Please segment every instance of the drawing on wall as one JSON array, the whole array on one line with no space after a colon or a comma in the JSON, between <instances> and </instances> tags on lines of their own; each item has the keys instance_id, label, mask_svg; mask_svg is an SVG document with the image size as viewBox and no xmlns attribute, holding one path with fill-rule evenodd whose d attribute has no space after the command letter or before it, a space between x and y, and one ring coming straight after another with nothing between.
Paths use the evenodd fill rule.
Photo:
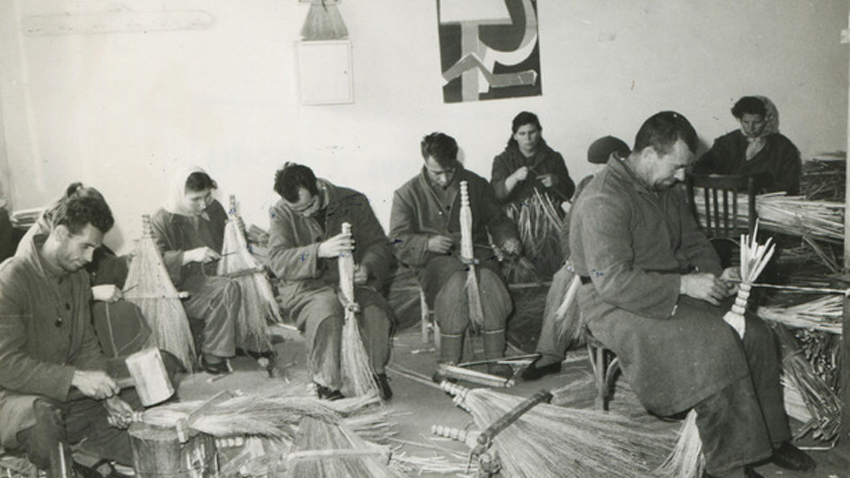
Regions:
<instances>
[{"instance_id":1,"label":"drawing on wall","mask_svg":"<svg viewBox=\"0 0 850 478\"><path fill-rule=\"evenodd\" d=\"M536 0L437 0L442 75L444 80L443 92L444 102L451 103L514 97L538 96L542 94L540 71L539 41Z\"/></svg>"}]
</instances>

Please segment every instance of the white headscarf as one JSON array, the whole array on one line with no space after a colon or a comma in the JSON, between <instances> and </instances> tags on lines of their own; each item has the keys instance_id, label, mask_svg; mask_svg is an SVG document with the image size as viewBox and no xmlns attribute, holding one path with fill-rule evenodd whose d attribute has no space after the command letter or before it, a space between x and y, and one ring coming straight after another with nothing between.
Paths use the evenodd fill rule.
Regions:
<instances>
[{"instance_id":1,"label":"white headscarf","mask_svg":"<svg viewBox=\"0 0 850 478\"><path fill-rule=\"evenodd\" d=\"M206 174L206 171L197 166L192 166L187 168L179 170L172 178L168 191L168 196L162 207L167 211L173 214L191 217L195 217L199 216L209 220L209 218L204 210L200 215L185 206L183 199L185 195L185 188L186 182L190 175L194 173L202 173Z\"/></svg>"},{"instance_id":2,"label":"white headscarf","mask_svg":"<svg viewBox=\"0 0 850 478\"><path fill-rule=\"evenodd\" d=\"M761 134L756 137L747 137L749 143L746 152L746 160L748 161L755 157L766 145L766 137L779 132L779 116L778 111L772 101L766 97L762 96L754 96L764 103L766 111L764 118L765 126ZM745 134L742 127L742 133Z\"/></svg>"}]
</instances>

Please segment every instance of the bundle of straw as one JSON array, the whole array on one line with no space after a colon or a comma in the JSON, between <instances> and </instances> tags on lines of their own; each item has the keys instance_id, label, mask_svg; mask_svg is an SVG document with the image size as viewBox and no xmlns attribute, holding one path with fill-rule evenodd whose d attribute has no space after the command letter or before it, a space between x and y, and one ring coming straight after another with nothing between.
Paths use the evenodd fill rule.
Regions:
<instances>
[{"instance_id":1,"label":"bundle of straw","mask_svg":"<svg viewBox=\"0 0 850 478\"><path fill-rule=\"evenodd\" d=\"M524 254L531 258L517 264L510 263L504 264L506 276L510 282L515 282L512 278L512 267L526 267L530 264L535 265L537 279L549 279L563 261L563 257L559 243L561 232L570 226L559 213L559 209L548 196L541 194L535 190L535 194L521 204L509 204L506 208L506 214L513 220L517 227ZM531 281L521 276L519 280Z\"/></svg>"},{"instance_id":2,"label":"bundle of straw","mask_svg":"<svg viewBox=\"0 0 850 478\"><path fill-rule=\"evenodd\" d=\"M344 425L305 417L300 426L297 442L290 454L285 457L277 471L279 475L281 468L286 468L283 476L287 478L314 477L402 478L403 474L390 466L390 452L388 448L373 444L361 439Z\"/></svg>"},{"instance_id":3,"label":"bundle of straw","mask_svg":"<svg viewBox=\"0 0 850 478\"><path fill-rule=\"evenodd\" d=\"M310 41L315 40L329 40L342 39L348 37L348 32L337 6L340 0L312 0L311 4L306 17L301 32L302 39Z\"/></svg>"},{"instance_id":4,"label":"bundle of straw","mask_svg":"<svg viewBox=\"0 0 850 478\"><path fill-rule=\"evenodd\" d=\"M672 452L664 462L653 472L654 476L670 478L700 478L704 475L705 461L702 451L702 444L696 424L697 412L692 409L688 414L679 431L679 438Z\"/></svg>"},{"instance_id":5,"label":"bundle of straw","mask_svg":"<svg viewBox=\"0 0 850 478\"><path fill-rule=\"evenodd\" d=\"M805 197L811 200L844 201L846 192L846 152L821 153L803 164L803 173L801 179L801 191Z\"/></svg>"},{"instance_id":6,"label":"bundle of straw","mask_svg":"<svg viewBox=\"0 0 850 478\"><path fill-rule=\"evenodd\" d=\"M842 243L844 239L844 203L825 201L812 201L800 196L786 196L782 193L773 193L757 196L756 208L759 219L766 229L786 234L794 234L803 237L810 237L827 241Z\"/></svg>"},{"instance_id":7,"label":"bundle of straw","mask_svg":"<svg viewBox=\"0 0 850 478\"><path fill-rule=\"evenodd\" d=\"M797 436L801 437L811 432L813 438L828 441L837 440L839 431L841 411L840 400L835 392L818 376L810 362L805 359L794 338L787 329L778 324L773 324L773 328L776 332L783 350L782 371L784 379L793 384L795 389L799 392L808 411L812 418L797 432Z\"/></svg>"},{"instance_id":8,"label":"bundle of straw","mask_svg":"<svg viewBox=\"0 0 850 478\"><path fill-rule=\"evenodd\" d=\"M569 337L569 344L581 343L584 339L584 329L578 304L577 297L577 292L581 284L580 277L570 266L570 271L573 277L570 279L568 288L560 305L554 314L554 320L558 325L559 339L565 337Z\"/></svg>"},{"instance_id":9,"label":"bundle of straw","mask_svg":"<svg viewBox=\"0 0 850 478\"><path fill-rule=\"evenodd\" d=\"M217 275L231 277L239 284L241 291L241 305L237 324L239 335L259 351L270 350L272 346L268 325L269 321L280 323L282 320L276 300L264 268L252 255L248 247L245 236L240 226L242 222L237 215L235 196L230 195L229 218L225 226L221 260L217 267Z\"/></svg>"},{"instance_id":10,"label":"bundle of straw","mask_svg":"<svg viewBox=\"0 0 850 478\"><path fill-rule=\"evenodd\" d=\"M583 478L603 476L632 477L645 477L650 469L648 463L654 460L661 462L664 453L658 447L659 435L621 416L600 411L566 408L545 404L538 404L493 438L505 476L512 478L529 477L540 478L553 477L572 477ZM471 413L477 427L483 430L521 403L523 398L484 389L468 389L444 382L444 389L455 396L455 403Z\"/></svg>"},{"instance_id":11,"label":"bundle of straw","mask_svg":"<svg viewBox=\"0 0 850 478\"><path fill-rule=\"evenodd\" d=\"M166 350L178 358L186 370L192 370L195 356L194 343L187 316L179 297L178 292L172 283L154 239L149 215L143 215L142 223L143 227L142 237L137 244L135 255L130 265L124 289L124 298L137 305L147 321L151 334L146 345Z\"/></svg>"},{"instance_id":12,"label":"bundle of straw","mask_svg":"<svg viewBox=\"0 0 850 478\"><path fill-rule=\"evenodd\" d=\"M354 277L355 267L353 253L349 251L339 254L338 265L340 280L340 291L339 296L345 311L345 320L341 348L341 359L343 384L352 395L359 396L378 394L378 386L375 380L371 361L363 344L356 315L359 310L355 297ZM351 225L347 223L342 223L342 234L351 235Z\"/></svg>"},{"instance_id":13,"label":"bundle of straw","mask_svg":"<svg viewBox=\"0 0 850 478\"><path fill-rule=\"evenodd\" d=\"M764 246L759 244L756 239L759 225L757 221L753 236L745 235L741 236L740 256L741 280L735 301L730 311L724 315L724 320L737 331L740 337L744 337L745 329L744 315L752 285L756 280L773 255L774 250L771 237Z\"/></svg>"},{"instance_id":14,"label":"bundle of straw","mask_svg":"<svg viewBox=\"0 0 850 478\"><path fill-rule=\"evenodd\" d=\"M460 181L460 193L461 197L460 204L459 220L461 232L461 259L468 265L467 276L467 280L465 286L467 293L470 324L476 332L480 329L484 324L483 308L481 301L479 285L475 269L475 263L472 228L473 221L468 191L468 185L466 181Z\"/></svg>"},{"instance_id":15,"label":"bundle of straw","mask_svg":"<svg viewBox=\"0 0 850 478\"><path fill-rule=\"evenodd\" d=\"M842 331L843 307L843 296L825 296L812 301L792 306L760 306L757 312L758 316L764 319L780 323L793 328L803 328L841 335Z\"/></svg>"}]
</instances>

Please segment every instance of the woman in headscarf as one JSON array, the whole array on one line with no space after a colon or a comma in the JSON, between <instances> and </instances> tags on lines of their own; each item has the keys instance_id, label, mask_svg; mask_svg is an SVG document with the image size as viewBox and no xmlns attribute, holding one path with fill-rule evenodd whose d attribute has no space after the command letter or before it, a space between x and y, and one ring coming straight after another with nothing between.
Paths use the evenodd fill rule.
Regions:
<instances>
[{"instance_id":1,"label":"woman in headscarf","mask_svg":"<svg viewBox=\"0 0 850 478\"><path fill-rule=\"evenodd\" d=\"M574 192L575 185L569 174L562 155L550 148L542 137L542 128L536 115L529 112L521 112L513 119L511 136L504 151L495 157L492 168L491 181L498 199L504 203L519 204L533 196L535 190L550 197L556 205L569 200Z\"/></svg>"},{"instance_id":2,"label":"woman in headscarf","mask_svg":"<svg viewBox=\"0 0 850 478\"><path fill-rule=\"evenodd\" d=\"M242 298L241 288L235 280L225 277L215 276L217 263L221 258L225 227L228 217L223 207L212 195L213 190L218 188L216 182L200 167L192 167L181 171L174 177L170 186L168 199L151 219L152 230L166 267L175 286L180 290L189 292L190 297L183 303L189 318L204 320L200 362L201 368L210 374L220 374L229 371L227 359L235 355L237 345L256 356L270 356L271 352L258 344L243 344L244 338L238 336L237 328Z\"/></svg>"},{"instance_id":3,"label":"woman in headscarf","mask_svg":"<svg viewBox=\"0 0 850 478\"><path fill-rule=\"evenodd\" d=\"M760 96L745 96L737 101L731 111L734 117L739 121L741 128L716 139L712 148L696 162L693 172L699 174L744 175L753 176L757 193L784 191L791 195L799 195L802 164L799 151L795 145L786 137L779 133L779 117L775 106L768 98Z\"/></svg>"}]
</instances>

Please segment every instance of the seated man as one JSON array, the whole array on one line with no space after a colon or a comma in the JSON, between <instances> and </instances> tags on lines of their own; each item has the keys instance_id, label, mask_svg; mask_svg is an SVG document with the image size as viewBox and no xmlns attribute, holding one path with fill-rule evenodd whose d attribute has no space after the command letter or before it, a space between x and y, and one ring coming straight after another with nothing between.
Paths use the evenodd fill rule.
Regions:
<instances>
[{"instance_id":1,"label":"seated man","mask_svg":"<svg viewBox=\"0 0 850 478\"><path fill-rule=\"evenodd\" d=\"M735 289L722 279L735 277L733 271L722 271L716 253L698 228L679 190L673 186L683 178L697 145L697 134L686 118L675 112L661 112L648 119L637 133L633 152L622 161L612 161L586 186L572 212L570 241L573 263L582 283L578 293L579 305L592 333L618 355L625 376L645 407L654 414L669 417L695 408L707 473L715 477L759 477L751 465L770 456L778 466L796 470L814 469L814 460L790 444L790 430L783 403L778 351L770 328L758 318L747 314L743 340L722 318L732 303L724 301Z\"/></svg>"},{"instance_id":2,"label":"seated man","mask_svg":"<svg viewBox=\"0 0 850 478\"><path fill-rule=\"evenodd\" d=\"M23 451L37 467L48 471L51 477L72 476L70 445L78 445L83 452L126 465L133 465L129 437L124 429L129 423L134 409L119 397L120 388L106 372L106 357L102 354L91 324L90 291L89 277L84 268L115 221L104 200L92 197L77 197L68 201L67 206L48 231L33 236L31 247L21 247L15 256L0 266L0 442L4 448ZM127 399L138 405L138 396Z\"/></svg>"},{"instance_id":3,"label":"seated man","mask_svg":"<svg viewBox=\"0 0 850 478\"><path fill-rule=\"evenodd\" d=\"M522 372L522 378L527 381L536 380L546 375L560 372L562 363L570 346L581 340L583 322L580 318L577 302L573 297L572 304L563 304L575 276L572 261L568 259L555 274L547 295L540 335L538 339L536 351L540 356ZM577 187L572 199L573 204L577 201L579 194L595 175L608 161L620 161L629 155L630 151L627 144L615 137L607 136L598 139L591 144L587 153L587 161L594 166L594 173L582 179ZM560 234L565 257L569 257L569 225Z\"/></svg>"},{"instance_id":4,"label":"seated man","mask_svg":"<svg viewBox=\"0 0 850 478\"><path fill-rule=\"evenodd\" d=\"M506 320L512 309L512 301L489 246L488 232L492 235L493 241L510 254L519 253L519 241L516 229L496 200L492 189L485 179L465 169L457 159L458 145L453 138L442 133L432 133L421 140L421 153L425 163L420 174L395 191L392 208L390 237L395 245L395 256L403 263L415 269L428 306L433 308L440 331L441 342L438 360L444 363L456 364L460 361L465 330L471 324L466 285L468 266L461 259L459 250L460 238L460 181L467 181L473 221L472 231L475 257L480 261L477 268L483 316L484 349L487 360L504 357ZM509 365L489 364L489 372L508 378L513 374Z\"/></svg>"},{"instance_id":5,"label":"seated man","mask_svg":"<svg viewBox=\"0 0 850 478\"><path fill-rule=\"evenodd\" d=\"M749 175L753 177L757 194L784 191L791 195L800 194L800 186L802 165L798 149L788 138L779 133L779 122L777 109L768 98L757 96L746 96L737 101L731 111L734 117L739 121L741 128L716 139L711 149L696 162L692 171L696 174Z\"/></svg>"},{"instance_id":6,"label":"seated man","mask_svg":"<svg viewBox=\"0 0 850 478\"><path fill-rule=\"evenodd\" d=\"M389 357L392 310L381 293L392 261L389 242L366 197L359 192L316 178L312 170L302 165L289 163L276 173L274 189L282 198L271 211L268 263L273 273L281 279L280 288L281 303L284 310L293 317L299 329L306 334L308 364L319 398L333 400L341 398L341 345L345 311L337 295L340 282L337 259L341 253L353 251L355 263L355 298L362 312L358 316L364 346L369 356L377 384L383 399L388 401L393 395L384 369ZM351 234L341 234L342 223L351 224Z\"/></svg>"}]
</instances>

